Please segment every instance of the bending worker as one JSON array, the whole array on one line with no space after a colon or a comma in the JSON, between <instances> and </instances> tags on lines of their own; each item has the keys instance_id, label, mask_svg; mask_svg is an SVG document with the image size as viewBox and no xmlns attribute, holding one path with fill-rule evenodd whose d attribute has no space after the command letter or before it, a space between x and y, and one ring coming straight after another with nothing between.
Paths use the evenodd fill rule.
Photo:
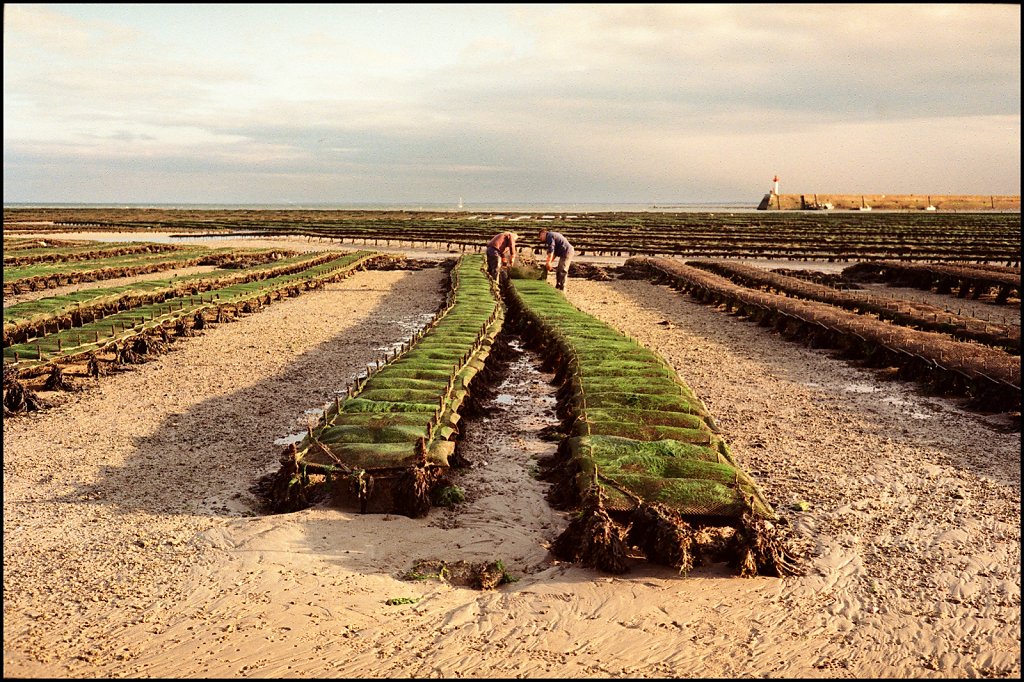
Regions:
<instances>
[{"instance_id":1,"label":"bending worker","mask_svg":"<svg viewBox=\"0 0 1024 682\"><path fill-rule=\"evenodd\" d=\"M558 260L556 272L556 289L565 290L566 282L570 265L575 253L574 247L561 233L552 231L542 228L539 233L539 238L542 243L547 254L545 265L547 272L551 272L553 259L557 256Z\"/></svg>"},{"instance_id":2,"label":"bending worker","mask_svg":"<svg viewBox=\"0 0 1024 682\"><path fill-rule=\"evenodd\" d=\"M513 232L505 231L494 236L488 243L486 249L488 274L494 279L498 279L499 263L502 268L514 266L517 251L516 242L520 235Z\"/></svg>"}]
</instances>

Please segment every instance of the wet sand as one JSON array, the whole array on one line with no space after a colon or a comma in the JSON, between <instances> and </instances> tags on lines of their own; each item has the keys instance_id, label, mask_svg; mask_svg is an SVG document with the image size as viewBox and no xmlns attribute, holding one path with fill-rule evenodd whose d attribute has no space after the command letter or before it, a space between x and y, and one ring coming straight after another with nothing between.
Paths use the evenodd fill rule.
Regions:
<instances>
[{"instance_id":1,"label":"wet sand","mask_svg":"<svg viewBox=\"0 0 1024 682\"><path fill-rule=\"evenodd\" d=\"M4 419L4 670L7 677L811 677L1020 677L1020 437L1000 415L980 415L799 344L662 287L636 280L570 281L569 299L662 354L709 407L738 460L794 528L794 542L808 553L805 577L740 579L723 566L699 567L686 576L641 562L621 577L554 561L546 549L568 521L544 502L545 485L534 477L536 459L555 448L536 433L553 419L553 388L529 352L517 356L488 417L466 424L462 451L472 465L456 475L468 500L454 509L436 508L423 520L318 507L290 514L262 515L250 487L262 474L275 470L282 444L367 365L424 321L441 304L444 276L438 269L366 272L209 329L129 372L86 381L55 410ZM418 559L476 561L501 559L517 581L486 592L402 577Z\"/></svg>"}]
</instances>

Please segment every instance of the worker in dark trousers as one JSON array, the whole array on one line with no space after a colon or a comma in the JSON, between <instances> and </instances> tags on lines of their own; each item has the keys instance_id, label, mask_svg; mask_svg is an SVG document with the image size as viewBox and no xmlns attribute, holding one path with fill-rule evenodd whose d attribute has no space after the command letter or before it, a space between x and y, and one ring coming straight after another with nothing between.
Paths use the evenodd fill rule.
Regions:
<instances>
[{"instance_id":1,"label":"worker in dark trousers","mask_svg":"<svg viewBox=\"0 0 1024 682\"><path fill-rule=\"evenodd\" d=\"M551 272L554 259L558 258L556 273L556 289L565 290L569 267L575 255L574 246L560 233L542 228L539 233L539 238L547 254L545 266L547 272Z\"/></svg>"},{"instance_id":2,"label":"worker in dark trousers","mask_svg":"<svg viewBox=\"0 0 1024 682\"><path fill-rule=\"evenodd\" d=\"M520 236L513 232L505 231L494 236L487 244L486 252L488 273L493 279L497 280L500 267L510 267L515 264L517 249L516 243Z\"/></svg>"}]
</instances>

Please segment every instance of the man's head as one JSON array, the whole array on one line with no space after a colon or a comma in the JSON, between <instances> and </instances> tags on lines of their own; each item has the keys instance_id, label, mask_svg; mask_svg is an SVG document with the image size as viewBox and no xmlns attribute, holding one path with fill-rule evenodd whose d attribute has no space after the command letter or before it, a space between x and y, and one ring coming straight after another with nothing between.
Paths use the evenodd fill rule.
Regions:
<instances>
[{"instance_id":1,"label":"man's head","mask_svg":"<svg viewBox=\"0 0 1024 682\"><path fill-rule=\"evenodd\" d=\"M547 238L548 230L545 228L541 228L538 235L538 240L543 241Z\"/></svg>"}]
</instances>

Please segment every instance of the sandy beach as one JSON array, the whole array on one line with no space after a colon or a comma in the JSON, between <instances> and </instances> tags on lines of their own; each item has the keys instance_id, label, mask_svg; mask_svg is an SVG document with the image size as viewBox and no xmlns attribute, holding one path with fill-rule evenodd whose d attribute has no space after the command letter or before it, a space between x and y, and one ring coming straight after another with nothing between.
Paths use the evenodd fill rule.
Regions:
<instances>
[{"instance_id":1,"label":"sandy beach","mask_svg":"<svg viewBox=\"0 0 1024 682\"><path fill-rule=\"evenodd\" d=\"M985 415L797 343L661 286L638 280L569 281L569 300L660 353L708 406L733 454L792 528L793 545L805 554L805 576L740 578L723 566L700 566L687 575L638 561L621 577L556 561L547 548L569 520L545 502L546 483L535 479L536 462L556 447L537 433L554 422L554 389L536 357L521 348L488 416L465 424L463 452L472 464L454 475L468 500L419 519L319 507L282 515L265 515L252 488L261 475L277 470L280 452L354 376L429 319L442 300L445 275L438 267L419 270L367 271L180 340L151 362L95 380L74 376L82 391L53 396L54 408L4 419L4 676L35 678L154 677L285 678L665 678L1020 678L1020 433L1004 415ZM404 576L418 559L503 561L515 581L488 592ZM305 240L272 240L302 251L328 248ZM256 240L205 241L208 245L264 246Z\"/></svg>"}]
</instances>

